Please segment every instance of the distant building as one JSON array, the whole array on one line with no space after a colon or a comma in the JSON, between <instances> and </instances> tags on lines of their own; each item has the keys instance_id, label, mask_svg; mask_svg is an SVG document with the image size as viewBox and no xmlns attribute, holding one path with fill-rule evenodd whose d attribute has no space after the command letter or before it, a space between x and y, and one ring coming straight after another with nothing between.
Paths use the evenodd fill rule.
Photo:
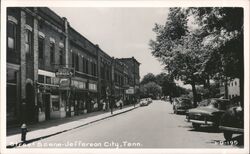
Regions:
<instances>
[{"instance_id":1,"label":"distant building","mask_svg":"<svg viewBox=\"0 0 250 154\"><path fill-rule=\"evenodd\" d=\"M240 79L236 78L232 80L227 82L227 88L225 87L225 83L221 82L220 87L220 95L225 97L226 98L231 99L237 96L240 96L240 85L239 80ZM227 89L227 93L226 91ZM226 95L228 96L225 96Z\"/></svg>"},{"instance_id":2,"label":"distant building","mask_svg":"<svg viewBox=\"0 0 250 154\"><path fill-rule=\"evenodd\" d=\"M229 82L228 83L228 98L231 99L237 96L240 96L240 88L239 84L240 86L239 80L240 79L236 78L235 79Z\"/></svg>"},{"instance_id":3,"label":"distant building","mask_svg":"<svg viewBox=\"0 0 250 154\"><path fill-rule=\"evenodd\" d=\"M136 102L136 98L137 100L139 95L135 95L139 93L140 84L140 80L139 69L140 63L133 57L131 58L121 58L118 60L124 63L128 66L128 83L129 89L126 90L125 93L128 94L130 99L131 99L131 96ZM132 94L134 95L131 95Z\"/></svg>"}]
</instances>

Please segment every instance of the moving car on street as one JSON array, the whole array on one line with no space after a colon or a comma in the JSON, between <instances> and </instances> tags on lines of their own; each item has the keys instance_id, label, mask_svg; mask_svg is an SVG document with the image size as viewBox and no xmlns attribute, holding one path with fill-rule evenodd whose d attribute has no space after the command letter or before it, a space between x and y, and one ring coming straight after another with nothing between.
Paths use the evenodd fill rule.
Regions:
<instances>
[{"instance_id":1,"label":"moving car on street","mask_svg":"<svg viewBox=\"0 0 250 154\"><path fill-rule=\"evenodd\" d=\"M193 127L196 129L200 127L200 125L208 125L216 127L220 126L219 125L221 116L225 113L225 109L226 110L228 105L230 105L230 104L229 100L225 99L215 98L210 98L212 99L208 99L201 102L197 108L189 109L187 112L186 119L188 122L192 122Z\"/></svg>"},{"instance_id":2,"label":"moving car on street","mask_svg":"<svg viewBox=\"0 0 250 154\"><path fill-rule=\"evenodd\" d=\"M236 105L235 105L232 107L231 107L222 115L219 128L223 131L224 137L227 141L232 139L232 135L235 133L236 134L244 134L244 118L243 113L244 109L240 103Z\"/></svg>"},{"instance_id":3,"label":"moving car on street","mask_svg":"<svg viewBox=\"0 0 250 154\"><path fill-rule=\"evenodd\" d=\"M175 101L173 109L175 114L182 113L186 113L187 110L192 108L193 107L192 104L191 100L187 98L177 98L173 101Z\"/></svg>"},{"instance_id":4,"label":"moving car on street","mask_svg":"<svg viewBox=\"0 0 250 154\"><path fill-rule=\"evenodd\" d=\"M147 98L143 98L142 100L141 98L140 105L141 106L145 106L149 105L149 99Z\"/></svg>"}]
</instances>

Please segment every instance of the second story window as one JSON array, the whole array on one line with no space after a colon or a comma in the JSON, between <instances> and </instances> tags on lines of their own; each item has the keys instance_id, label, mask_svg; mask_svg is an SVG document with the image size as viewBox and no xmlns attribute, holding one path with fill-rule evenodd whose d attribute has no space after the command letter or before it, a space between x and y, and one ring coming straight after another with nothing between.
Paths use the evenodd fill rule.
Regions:
<instances>
[{"instance_id":1,"label":"second story window","mask_svg":"<svg viewBox=\"0 0 250 154\"><path fill-rule=\"evenodd\" d=\"M40 37L39 36L38 45L38 49L39 55L38 53L39 59L43 60L44 58L44 38Z\"/></svg>"},{"instance_id":2,"label":"second story window","mask_svg":"<svg viewBox=\"0 0 250 154\"><path fill-rule=\"evenodd\" d=\"M54 56L55 53L55 44L54 43L50 43L50 63L53 64L55 60L54 61L55 55Z\"/></svg>"},{"instance_id":3,"label":"second story window","mask_svg":"<svg viewBox=\"0 0 250 154\"><path fill-rule=\"evenodd\" d=\"M93 61L91 64L91 75L96 76L96 65Z\"/></svg>"},{"instance_id":4,"label":"second story window","mask_svg":"<svg viewBox=\"0 0 250 154\"><path fill-rule=\"evenodd\" d=\"M31 54L32 39L32 32L28 30L26 30L25 37L25 51L27 54Z\"/></svg>"},{"instance_id":5,"label":"second story window","mask_svg":"<svg viewBox=\"0 0 250 154\"><path fill-rule=\"evenodd\" d=\"M89 68L89 64L88 60L85 61L86 65L85 64L86 68L86 73L89 73L89 69L87 68Z\"/></svg>"},{"instance_id":6,"label":"second story window","mask_svg":"<svg viewBox=\"0 0 250 154\"><path fill-rule=\"evenodd\" d=\"M59 64L62 65L63 65L63 48L60 48L59 53Z\"/></svg>"},{"instance_id":7,"label":"second story window","mask_svg":"<svg viewBox=\"0 0 250 154\"><path fill-rule=\"evenodd\" d=\"M84 57L82 59L82 72L85 73L86 73L86 66L84 65L86 65L85 61L86 61Z\"/></svg>"},{"instance_id":8,"label":"second story window","mask_svg":"<svg viewBox=\"0 0 250 154\"><path fill-rule=\"evenodd\" d=\"M75 55L72 51L71 58L71 65L73 69L75 66Z\"/></svg>"},{"instance_id":9,"label":"second story window","mask_svg":"<svg viewBox=\"0 0 250 154\"><path fill-rule=\"evenodd\" d=\"M7 34L8 40L7 38L8 47L8 51L15 51L16 49L16 24L12 22L8 22L7 29Z\"/></svg>"},{"instance_id":10,"label":"second story window","mask_svg":"<svg viewBox=\"0 0 250 154\"><path fill-rule=\"evenodd\" d=\"M79 71L79 58L77 54L75 56L75 63L76 71Z\"/></svg>"}]
</instances>

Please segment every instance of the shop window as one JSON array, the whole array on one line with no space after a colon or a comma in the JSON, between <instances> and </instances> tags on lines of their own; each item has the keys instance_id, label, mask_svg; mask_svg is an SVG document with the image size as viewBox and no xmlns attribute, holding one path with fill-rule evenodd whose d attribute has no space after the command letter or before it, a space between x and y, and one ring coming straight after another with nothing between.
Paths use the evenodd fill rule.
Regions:
<instances>
[{"instance_id":1,"label":"shop window","mask_svg":"<svg viewBox=\"0 0 250 154\"><path fill-rule=\"evenodd\" d=\"M40 60L41 58L41 61L44 57L44 38L40 37L39 36L38 45L38 50L39 54L38 55Z\"/></svg>"},{"instance_id":2,"label":"shop window","mask_svg":"<svg viewBox=\"0 0 250 154\"><path fill-rule=\"evenodd\" d=\"M12 22L9 21L7 27L7 33L8 41L7 39L8 47L8 51L15 51L16 49L16 24Z\"/></svg>"},{"instance_id":3,"label":"shop window","mask_svg":"<svg viewBox=\"0 0 250 154\"><path fill-rule=\"evenodd\" d=\"M6 97L7 101L7 120L11 120L15 119L16 111L17 95L17 72L19 71L12 69L8 68L7 71L7 99Z\"/></svg>"},{"instance_id":4,"label":"shop window","mask_svg":"<svg viewBox=\"0 0 250 154\"><path fill-rule=\"evenodd\" d=\"M6 97L7 101L7 120L10 120L15 118L16 112L17 95L17 86L14 84L7 84L7 99Z\"/></svg>"},{"instance_id":5,"label":"shop window","mask_svg":"<svg viewBox=\"0 0 250 154\"><path fill-rule=\"evenodd\" d=\"M89 90L92 90L96 91L97 89L97 85L93 83L89 83Z\"/></svg>"},{"instance_id":6,"label":"shop window","mask_svg":"<svg viewBox=\"0 0 250 154\"><path fill-rule=\"evenodd\" d=\"M25 50L26 54L31 54L32 40L32 32L28 30L26 30L25 37Z\"/></svg>"},{"instance_id":7,"label":"shop window","mask_svg":"<svg viewBox=\"0 0 250 154\"><path fill-rule=\"evenodd\" d=\"M52 84L57 85L59 85L59 78L55 77L52 78L53 82Z\"/></svg>"},{"instance_id":8,"label":"shop window","mask_svg":"<svg viewBox=\"0 0 250 154\"><path fill-rule=\"evenodd\" d=\"M235 81L235 86L237 86L237 81Z\"/></svg>"},{"instance_id":9,"label":"shop window","mask_svg":"<svg viewBox=\"0 0 250 154\"><path fill-rule=\"evenodd\" d=\"M51 98L52 106L52 110L55 111L59 111L60 107L60 105L59 96L53 96L52 94Z\"/></svg>"},{"instance_id":10,"label":"shop window","mask_svg":"<svg viewBox=\"0 0 250 154\"><path fill-rule=\"evenodd\" d=\"M81 89L85 89L86 87L86 83L84 82L79 82L79 88Z\"/></svg>"},{"instance_id":11,"label":"shop window","mask_svg":"<svg viewBox=\"0 0 250 154\"><path fill-rule=\"evenodd\" d=\"M14 84L12 83L16 84L17 78L17 71L13 69L7 69L7 83L11 83Z\"/></svg>"},{"instance_id":12,"label":"shop window","mask_svg":"<svg viewBox=\"0 0 250 154\"><path fill-rule=\"evenodd\" d=\"M38 75L38 82L40 83L44 83L44 76L42 75Z\"/></svg>"},{"instance_id":13,"label":"shop window","mask_svg":"<svg viewBox=\"0 0 250 154\"><path fill-rule=\"evenodd\" d=\"M47 77L46 75L46 84L51 84L51 77Z\"/></svg>"},{"instance_id":14,"label":"shop window","mask_svg":"<svg viewBox=\"0 0 250 154\"><path fill-rule=\"evenodd\" d=\"M55 45L52 41L50 44L50 63L53 64L54 62L55 54L54 56L55 52Z\"/></svg>"}]
</instances>

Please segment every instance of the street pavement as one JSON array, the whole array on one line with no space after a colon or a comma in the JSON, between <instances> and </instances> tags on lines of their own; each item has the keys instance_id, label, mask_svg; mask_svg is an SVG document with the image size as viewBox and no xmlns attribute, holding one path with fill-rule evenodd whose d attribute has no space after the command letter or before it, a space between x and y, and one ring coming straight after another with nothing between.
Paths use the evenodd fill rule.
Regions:
<instances>
[{"instance_id":1,"label":"street pavement","mask_svg":"<svg viewBox=\"0 0 250 154\"><path fill-rule=\"evenodd\" d=\"M34 142L31 143L27 146L18 147L21 148L29 147L36 148L61 148L59 147L68 148L242 148L243 146L241 140L244 138L241 136L235 136L235 145L231 145L230 143L224 142L223 133L210 127L203 127L198 130L194 130L191 125L192 124L185 121L185 115L179 115L173 114L172 105L168 102L157 100L147 106L141 107L134 110L106 119L75 129Z\"/></svg>"},{"instance_id":2,"label":"street pavement","mask_svg":"<svg viewBox=\"0 0 250 154\"><path fill-rule=\"evenodd\" d=\"M28 125L28 132L26 136L26 141L25 143L30 143L42 139L40 138L45 138L49 137L75 129L95 122L121 114L128 112L135 109L140 105L136 104L135 106L133 105L129 105L125 106L121 109L115 108L112 115L109 111L102 111L94 112L77 116L70 117L59 119L55 119L34 124ZM22 146L25 142L20 141L21 138L20 129L19 127L15 127L13 128L8 128L6 141L7 147L8 148L12 148L18 146Z\"/></svg>"}]
</instances>

